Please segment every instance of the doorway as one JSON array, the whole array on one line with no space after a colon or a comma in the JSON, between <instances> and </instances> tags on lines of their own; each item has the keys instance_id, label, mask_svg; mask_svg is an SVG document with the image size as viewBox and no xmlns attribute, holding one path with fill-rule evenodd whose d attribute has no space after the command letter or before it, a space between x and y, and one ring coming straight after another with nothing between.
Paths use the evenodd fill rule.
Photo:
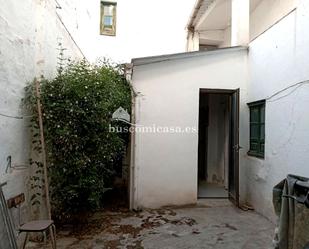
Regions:
<instances>
[{"instance_id":1,"label":"doorway","mask_svg":"<svg viewBox=\"0 0 309 249\"><path fill-rule=\"evenodd\" d=\"M239 117L239 90L223 90L201 89L199 101L199 131L198 160L198 198L228 198L237 205L239 201L238 166L239 161L238 156L239 147L238 143Z\"/></svg>"}]
</instances>

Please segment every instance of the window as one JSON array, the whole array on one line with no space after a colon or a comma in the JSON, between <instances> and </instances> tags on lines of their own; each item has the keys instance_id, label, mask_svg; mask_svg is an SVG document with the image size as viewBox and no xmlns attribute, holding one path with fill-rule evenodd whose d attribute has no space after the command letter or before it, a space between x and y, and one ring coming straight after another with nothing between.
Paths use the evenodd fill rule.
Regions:
<instances>
[{"instance_id":1,"label":"window","mask_svg":"<svg viewBox=\"0 0 309 249\"><path fill-rule=\"evenodd\" d=\"M250 155L264 158L264 154L265 134L265 100L254 102L248 104L250 111L250 149L248 153L248 155Z\"/></svg>"},{"instance_id":2,"label":"window","mask_svg":"<svg viewBox=\"0 0 309 249\"><path fill-rule=\"evenodd\" d=\"M114 2L101 2L101 10L100 29L100 34L102 35L106 35L115 36L116 34L116 10L117 4Z\"/></svg>"}]
</instances>

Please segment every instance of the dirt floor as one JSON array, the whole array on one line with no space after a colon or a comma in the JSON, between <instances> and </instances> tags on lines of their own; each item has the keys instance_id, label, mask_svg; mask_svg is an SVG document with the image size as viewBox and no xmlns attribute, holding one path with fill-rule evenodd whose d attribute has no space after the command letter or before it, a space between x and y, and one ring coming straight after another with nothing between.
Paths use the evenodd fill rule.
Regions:
<instances>
[{"instance_id":1,"label":"dirt floor","mask_svg":"<svg viewBox=\"0 0 309 249\"><path fill-rule=\"evenodd\" d=\"M234 207L228 200L206 200L201 202L195 207L169 208L154 210L147 210L137 213L124 210L120 212L99 212L93 215L89 221L89 224L81 227L65 227L58 231L57 238L57 249L98 249L109 248L138 249L145 248L153 249L192 248L197 249L201 248L232 249L265 249L272 248L272 241L274 225L264 218L252 211L243 211ZM26 248L38 249L51 248L50 245L45 246L37 243L29 242Z\"/></svg>"}]
</instances>

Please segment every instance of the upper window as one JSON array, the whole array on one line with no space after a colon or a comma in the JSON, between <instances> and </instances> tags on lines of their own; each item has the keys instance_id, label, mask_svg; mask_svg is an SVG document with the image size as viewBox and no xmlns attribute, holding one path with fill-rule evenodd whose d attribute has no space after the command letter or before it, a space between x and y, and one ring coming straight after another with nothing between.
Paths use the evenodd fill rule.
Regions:
<instances>
[{"instance_id":1,"label":"upper window","mask_svg":"<svg viewBox=\"0 0 309 249\"><path fill-rule=\"evenodd\" d=\"M114 2L103 2L105 1L101 2L101 10L100 29L100 34L102 35L106 35L115 36L116 34L116 12L117 4Z\"/></svg>"},{"instance_id":2,"label":"upper window","mask_svg":"<svg viewBox=\"0 0 309 249\"><path fill-rule=\"evenodd\" d=\"M250 155L264 158L265 133L265 100L254 102L248 104L250 111L250 149L248 153Z\"/></svg>"}]
</instances>

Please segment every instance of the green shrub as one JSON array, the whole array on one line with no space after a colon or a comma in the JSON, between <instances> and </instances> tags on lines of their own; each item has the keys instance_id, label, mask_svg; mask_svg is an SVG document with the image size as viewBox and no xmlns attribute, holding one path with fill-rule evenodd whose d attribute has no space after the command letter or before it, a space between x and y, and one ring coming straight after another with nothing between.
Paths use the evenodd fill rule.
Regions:
<instances>
[{"instance_id":1,"label":"green shrub","mask_svg":"<svg viewBox=\"0 0 309 249\"><path fill-rule=\"evenodd\" d=\"M113 112L121 106L130 112L131 104L131 89L120 66L115 66L106 62L94 66L84 61L69 64L64 70L60 70L55 78L51 80L41 79L41 99L43 115L44 131L47 150L47 155L50 181L53 216L58 219L68 218L85 211L93 210L99 207L104 189L110 187L116 168L120 162L128 142L128 134L109 132L109 126L113 121L111 120ZM34 86L33 85L26 91L31 94L27 99L31 104L34 115L33 124L37 128L37 113L34 95ZM38 139L38 132L33 132L33 140ZM127 124L118 122L117 126L127 126Z\"/></svg>"}]
</instances>

